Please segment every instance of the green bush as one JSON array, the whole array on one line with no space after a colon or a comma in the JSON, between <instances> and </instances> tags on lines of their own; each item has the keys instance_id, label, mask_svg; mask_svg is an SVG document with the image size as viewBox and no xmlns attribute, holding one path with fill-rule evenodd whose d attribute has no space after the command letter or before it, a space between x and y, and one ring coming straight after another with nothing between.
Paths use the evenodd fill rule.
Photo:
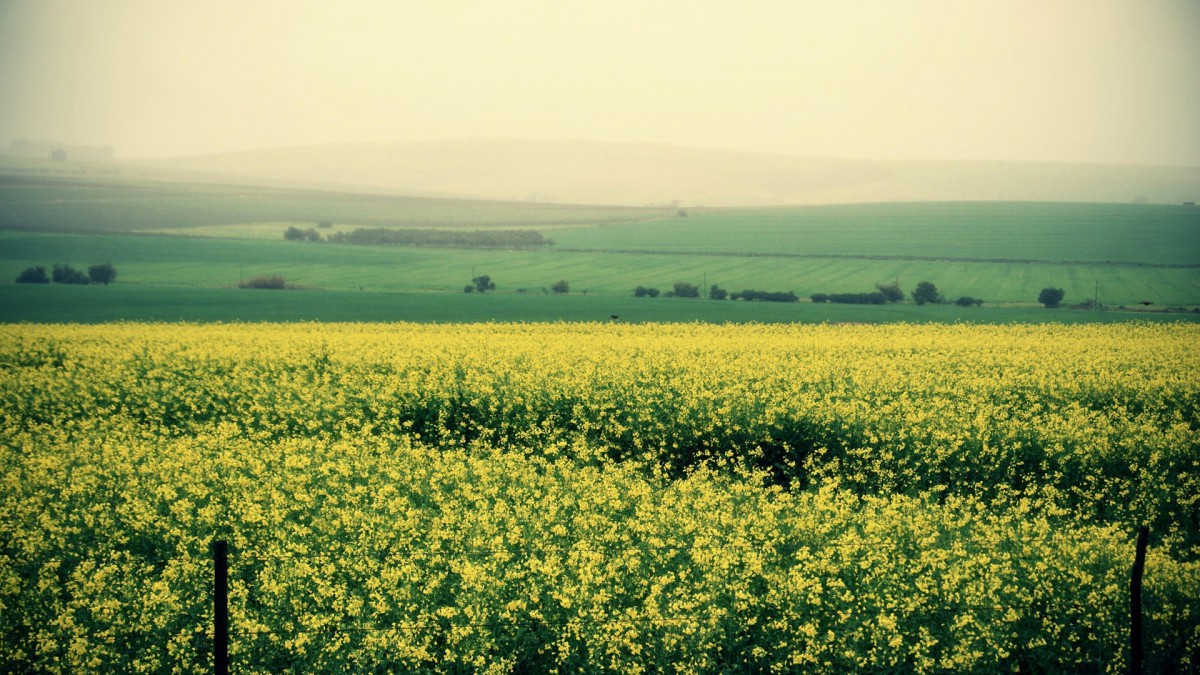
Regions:
<instances>
[{"instance_id":1,"label":"green bush","mask_svg":"<svg viewBox=\"0 0 1200 675\"><path fill-rule=\"evenodd\" d=\"M85 273L68 265L55 264L53 269L52 276L54 283L62 284L81 285L87 285L91 281Z\"/></svg>"},{"instance_id":2,"label":"green bush","mask_svg":"<svg viewBox=\"0 0 1200 675\"><path fill-rule=\"evenodd\" d=\"M117 275L115 267L109 263L93 265L88 268L88 275L91 282L106 285L114 281Z\"/></svg>"},{"instance_id":3,"label":"green bush","mask_svg":"<svg viewBox=\"0 0 1200 675\"><path fill-rule=\"evenodd\" d=\"M270 289L275 290L286 289L287 285L283 277L271 275L273 276L258 276L239 283L239 288L254 289Z\"/></svg>"},{"instance_id":4,"label":"green bush","mask_svg":"<svg viewBox=\"0 0 1200 675\"><path fill-rule=\"evenodd\" d=\"M46 272L45 267L39 266L26 268L16 279L16 283L27 284L50 284L50 279Z\"/></svg>"},{"instance_id":5,"label":"green bush","mask_svg":"<svg viewBox=\"0 0 1200 675\"><path fill-rule=\"evenodd\" d=\"M1042 304L1047 308L1055 308L1060 306L1065 294L1063 289L1059 288L1052 288L1048 287L1042 289L1038 298L1038 302Z\"/></svg>"}]
</instances>

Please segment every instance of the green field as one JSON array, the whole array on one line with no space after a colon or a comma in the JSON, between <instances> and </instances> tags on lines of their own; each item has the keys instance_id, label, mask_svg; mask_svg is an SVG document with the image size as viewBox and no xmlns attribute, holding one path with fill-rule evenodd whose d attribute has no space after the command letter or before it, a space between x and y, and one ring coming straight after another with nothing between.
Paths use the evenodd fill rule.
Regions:
<instances>
[{"instance_id":1,"label":"green field","mask_svg":"<svg viewBox=\"0 0 1200 675\"><path fill-rule=\"evenodd\" d=\"M92 323L116 321L262 321L461 322L610 321L613 314L624 323L674 322L745 323L921 323L934 322L1007 323L1084 323L1138 320L1200 322L1200 313L1159 313L1124 311L1091 312L1035 307L999 307L963 308L952 305L918 307L910 303L882 306L864 306L800 303L759 303L596 295L488 294L333 291L254 291L224 288L124 285L81 287L62 286L34 287L9 284L0 286L0 323Z\"/></svg>"},{"instance_id":2,"label":"green field","mask_svg":"<svg viewBox=\"0 0 1200 675\"><path fill-rule=\"evenodd\" d=\"M648 227L627 224L565 231L552 235L561 248L642 250L804 256L846 256L964 260L1012 260L1057 263L1068 261L1200 265L1200 209L1180 205L971 202L949 203L898 203L691 211L688 218L676 218Z\"/></svg>"},{"instance_id":3,"label":"green field","mask_svg":"<svg viewBox=\"0 0 1200 675\"><path fill-rule=\"evenodd\" d=\"M320 220L377 227L515 227L610 224L664 217L670 210L599 206L584 206L421 198L259 187L147 181L92 175L71 178L0 175L0 229L102 233L183 229L219 225L270 222L299 222L311 226Z\"/></svg>"},{"instance_id":4,"label":"green field","mask_svg":"<svg viewBox=\"0 0 1200 675\"><path fill-rule=\"evenodd\" d=\"M11 321L60 320L54 308L81 310L93 320L165 318L144 308L161 302L181 318L387 320L402 294L406 320L590 320L615 314L639 316L638 320L762 321L859 320L1042 320L1046 313L1028 314L1042 287L1063 287L1068 306L1095 297L1112 310L1149 302L1152 309L1200 305L1200 209L1184 206L1042 203L919 203L747 209L694 209L681 218L675 210L447 200L93 178L78 180L0 176L0 320ZM933 281L950 301L962 295L985 299L987 308L1024 307L1023 313L1006 314L932 307L746 307L744 303L677 304L629 297L637 285L669 290L676 281L735 290L793 291L803 299L814 293L865 292L894 279L908 292L921 280ZM350 246L283 241L287 226L313 227L319 219L334 222L333 231L364 227L499 227L537 230L557 243L542 251ZM105 261L118 268L117 286L102 293L80 295L85 289L19 288L12 282L25 267L63 263L83 268ZM324 292L248 298L233 289L241 280L261 275L281 275L291 284ZM461 289L477 274L489 274L499 288L484 298L467 298ZM561 278L571 283L568 298L547 298L544 291Z\"/></svg>"}]
</instances>

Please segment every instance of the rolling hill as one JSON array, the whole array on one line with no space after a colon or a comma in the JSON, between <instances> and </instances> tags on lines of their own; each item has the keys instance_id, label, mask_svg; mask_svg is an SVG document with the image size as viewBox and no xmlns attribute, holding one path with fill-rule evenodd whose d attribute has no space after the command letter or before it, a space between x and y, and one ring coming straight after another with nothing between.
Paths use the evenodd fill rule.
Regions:
<instances>
[{"instance_id":1,"label":"rolling hill","mask_svg":"<svg viewBox=\"0 0 1200 675\"><path fill-rule=\"evenodd\" d=\"M283 148L157 160L143 165L147 169L181 171L190 178L240 179L281 186L541 202L617 205L747 206L895 201L1058 201L1126 203L1136 200L1175 204L1200 198L1200 167L1163 167L971 161L889 161L834 159L648 144L492 139L450 141L324 145Z\"/></svg>"}]
</instances>

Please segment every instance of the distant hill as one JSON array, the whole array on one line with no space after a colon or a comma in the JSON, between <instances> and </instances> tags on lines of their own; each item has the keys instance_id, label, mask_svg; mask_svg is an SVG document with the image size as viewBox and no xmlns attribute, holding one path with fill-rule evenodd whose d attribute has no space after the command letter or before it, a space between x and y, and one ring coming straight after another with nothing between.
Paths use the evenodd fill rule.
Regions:
<instances>
[{"instance_id":1,"label":"distant hill","mask_svg":"<svg viewBox=\"0 0 1200 675\"><path fill-rule=\"evenodd\" d=\"M497 139L473 139L455 141L319 145L166 159L149 163L159 169L172 169L213 178L223 176L285 186L524 201L630 205L731 206L906 201L1015 200L1034 201L1129 202L1142 199L1155 203L1176 203L1200 199L1200 167L1155 167L1051 163L846 160L682 147L670 145Z\"/></svg>"}]
</instances>

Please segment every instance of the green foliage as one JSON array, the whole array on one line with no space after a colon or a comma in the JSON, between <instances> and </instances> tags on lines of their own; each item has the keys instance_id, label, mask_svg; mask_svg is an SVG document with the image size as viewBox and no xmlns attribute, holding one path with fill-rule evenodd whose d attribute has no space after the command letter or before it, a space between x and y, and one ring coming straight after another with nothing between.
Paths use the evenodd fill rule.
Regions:
<instances>
[{"instance_id":1,"label":"green foliage","mask_svg":"<svg viewBox=\"0 0 1200 675\"><path fill-rule=\"evenodd\" d=\"M709 291L709 298L715 300L725 300L729 295L728 291L719 287L717 284L713 284Z\"/></svg>"},{"instance_id":2,"label":"green foliage","mask_svg":"<svg viewBox=\"0 0 1200 675\"><path fill-rule=\"evenodd\" d=\"M700 289L697 285L687 282L674 282L673 289L670 293L672 297L687 298L700 298Z\"/></svg>"},{"instance_id":3,"label":"green foliage","mask_svg":"<svg viewBox=\"0 0 1200 675\"><path fill-rule=\"evenodd\" d=\"M50 284L50 278L47 274L46 270L44 266L35 266L27 268L20 273L16 279L16 283L23 284Z\"/></svg>"},{"instance_id":4,"label":"green foliage","mask_svg":"<svg viewBox=\"0 0 1200 675\"><path fill-rule=\"evenodd\" d=\"M358 229L347 232L339 232L329 236L329 243L386 246L415 246L525 250L540 249L553 243L536 231L524 230L481 230L473 231L450 229L377 229Z\"/></svg>"},{"instance_id":5,"label":"green foliage","mask_svg":"<svg viewBox=\"0 0 1200 675\"><path fill-rule=\"evenodd\" d=\"M288 288L285 280L282 276L272 275L259 276L240 282L238 287L245 289L257 289L280 290Z\"/></svg>"},{"instance_id":6,"label":"green foliage","mask_svg":"<svg viewBox=\"0 0 1200 675\"><path fill-rule=\"evenodd\" d=\"M733 293L730 297L734 300L777 302L796 302L799 298L792 291L782 292L761 291L753 290L744 290L742 291Z\"/></svg>"},{"instance_id":7,"label":"green foliage","mask_svg":"<svg viewBox=\"0 0 1200 675\"><path fill-rule=\"evenodd\" d=\"M321 242L322 238L319 232L314 228L310 228L303 230L295 226L291 226L285 230L284 235L285 240L292 241L300 241Z\"/></svg>"},{"instance_id":8,"label":"green foliage","mask_svg":"<svg viewBox=\"0 0 1200 675\"><path fill-rule=\"evenodd\" d=\"M107 285L115 280L117 276L117 272L114 266L110 263L91 265L88 270L88 276L91 282L100 284Z\"/></svg>"},{"instance_id":9,"label":"green foliage","mask_svg":"<svg viewBox=\"0 0 1200 675\"><path fill-rule=\"evenodd\" d=\"M887 302L894 303L903 301L905 296L904 292L900 289L898 280L888 284L876 283L876 289L885 296Z\"/></svg>"},{"instance_id":10,"label":"green foliage","mask_svg":"<svg viewBox=\"0 0 1200 675\"><path fill-rule=\"evenodd\" d=\"M962 307L975 306L977 307L982 305L984 301L981 299L974 298L970 296L961 296L955 300L955 305Z\"/></svg>"},{"instance_id":11,"label":"green foliage","mask_svg":"<svg viewBox=\"0 0 1200 675\"><path fill-rule=\"evenodd\" d=\"M888 303L887 296L881 292L871 292L869 293L846 293L814 294L811 298L814 303L821 303L828 302L840 304L871 305L880 305Z\"/></svg>"},{"instance_id":12,"label":"green foliage","mask_svg":"<svg viewBox=\"0 0 1200 675\"><path fill-rule=\"evenodd\" d=\"M634 297L657 297L660 293L660 289L650 287L637 286L634 292Z\"/></svg>"},{"instance_id":13,"label":"green foliage","mask_svg":"<svg viewBox=\"0 0 1200 675\"><path fill-rule=\"evenodd\" d=\"M476 292L483 293L489 290L494 290L496 287L495 283L492 281L490 275L481 275L472 278L472 283Z\"/></svg>"},{"instance_id":14,"label":"green foliage","mask_svg":"<svg viewBox=\"0 0 1200 675\"><path fill-rule=\"evenodd\" d=\"M551 286L551 290L556 294L567 294L570 288L569 283L565 280L560 280Z\"/></svg>"},{"instance_id":15,"label":"green foliage","mask_svg":"<svg viewBox=\"0 0 1200 675\"><path fill-rule=\"evenodd\" d=\"M920 281L911 294L912 298L917 305L934 304L939 304L943 302L943 298L940 292L932 282L924 281Z\"/></svg>"},{"instance_id":16,"label":"green foliage","mask_svg":"<svg viewBox=\"0 0 1200 675\"><path fill-rule=\"evenodd\" d=\"M1060 306L1065 294L1063 289L1048 287L1042 289L1038 297L1038 302L1048 308L1055 308Z\"/></svg>"},{"instance_id":17,"label":"green foliage","mask_svg":"<svg viewBox=\"0 0 1200 675\"><path fill-rule=\"evenodd\" d=\"M90 280L84 272L76 269L69 265L55 264L52 273L52 278L53 282L58 284L79 285L86 285L90 283Z\"/></svg>"}]
</instances>

